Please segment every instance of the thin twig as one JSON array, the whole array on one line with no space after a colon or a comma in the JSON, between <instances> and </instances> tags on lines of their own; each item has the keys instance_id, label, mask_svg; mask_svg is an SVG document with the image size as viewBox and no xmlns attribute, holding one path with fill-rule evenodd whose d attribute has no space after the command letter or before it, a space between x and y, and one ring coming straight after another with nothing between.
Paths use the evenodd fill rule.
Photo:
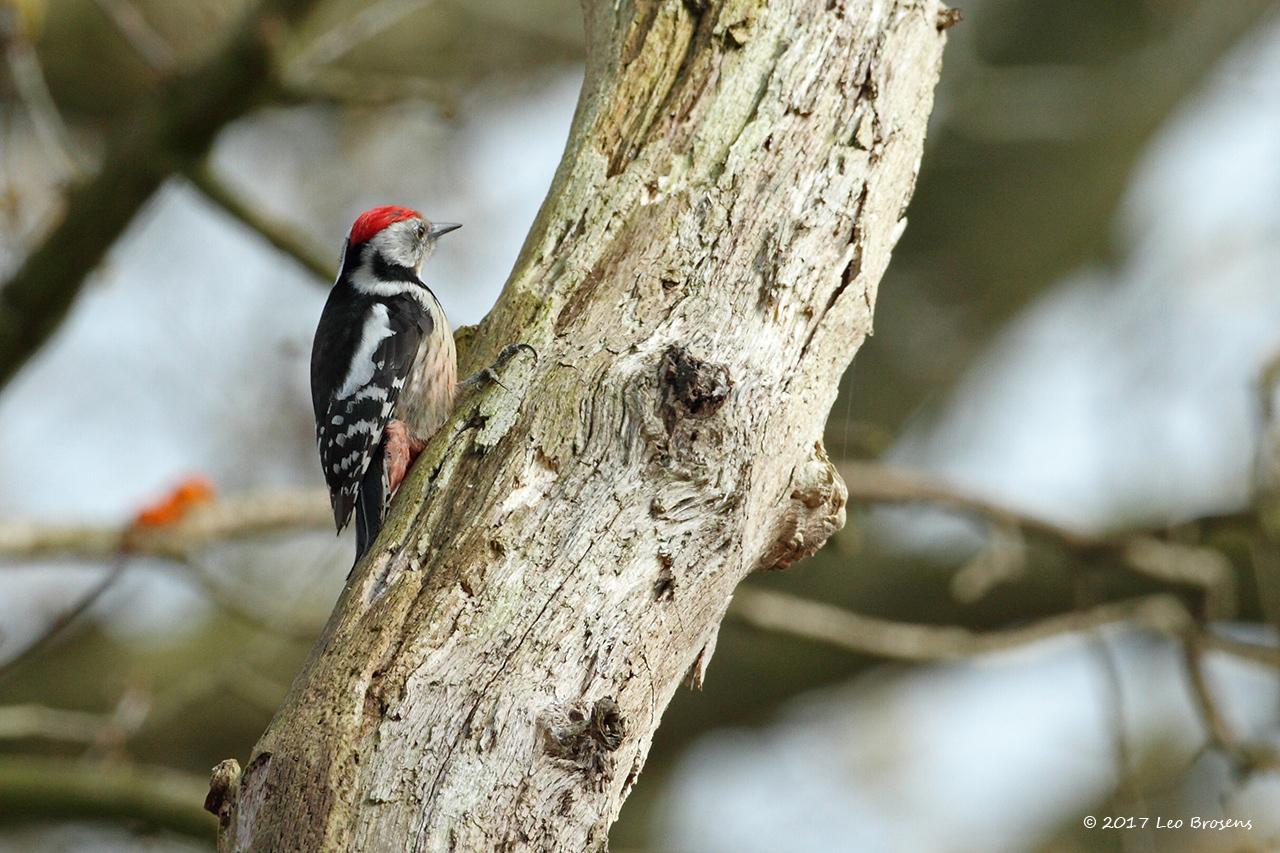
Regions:
<instances>
[{"instance_id":1,"label":"thin twig","mask_svg":"<svg viewBox=\"0 0 1280 853\"><path fill-rule=\"evenodd\" d=\"M1132 753L1128 731L1124 686L1117 655L1101 630L1091 631L1090 646L1098 661L1108 705L1117 779L1115 790L1142 814L1149 814L1149 807L1137 777L1137 767ZM1144 836L1136 840L1147 850L1152 849L1149 838Z\"/></svg>"},{"instance_id":2,"label":"thin twig","mask_svg":"<svg viewBox=\"0 0 1280 853\"><path fill-rule=\"evenodd\" d=\"M0 9L0 39L4 42L5 55L14 87L30 118L35 131L46 150L56 155L66 177L75 178L83 176L88 168L87 162L77 149L49 89L35 48L19 31L11 11Z\"/></svg>"},{"instance_id":3,"label":"thin twig","mask_svg":"<svg viewBox=\"0 0 1280 853\"><path fill-rule=\"evenodd\" d=\"M407 101L425 101L436 107L444 117L456 116L461 108L458 96L450 87L442 86L438 79L400 74L380 74L363 69L354 70L332 65L315 70L305 81L290 81L287 93L291 97L307 101L322 100L362 106L380 106Z\"/></svg>"},{"instance_id":4,"label":"thin twig","mask_svg":"<svg viewBox=\"0 0 1280 853\"><path fill-rule=\"evenodd\" d=\"M245 598L231 592L217 579L216 574L197 558L190 557L182 562L187 571L187 576L196 582L206 596L220 609L236 620L262 633L276 635L295 642L312 643L320 633L322 625L296 621L288 616L264 613L246 603Z\"/></svg>"},{"instance_id":5,"label":"thin twig","mask_svg":"<svg viewBox=\"0 0 1280 853\"><path fill-rule=\"evenodd\" d=\"M1167 594L1156 594L1045 618L1025 626L981 632L962 627L906 623L858 614L839 607L775 591L743 587L737 591L726 615L740 622L762 630L789 635L863 655L913 662L952 661L1015 648L1059 636L1126 622L1168 636L1183 637L1198 630L1194 617L1177 597ZM1280 669L1280 648L1251 644L1207 632L1198 635L1201 643L1209 649Z\"/></svg>"},{"instance_id":6,"label":"thin twig","mask_svg":"<svg viewBox=\"0 0 1280 853\"><path fill-rule=\"evenodd\" d=\"M985 519L999 529L1021 531L1049 541L1073 553L1082 565L1090 565L1103 558L1114 560L1136 574L1168 584L1196 589L1203 595L1206 615L1226 618L1235 611L1234 577L1229 561L1217 550L1164 541L1146 533L1111 536L1093 536L998 504L922 475L880 464L846 460L837 465L847 487L850 502L868 504L925 504L950 508Z\"/></svg>"},{"instance_id":7,"label":"thin twig","mask_svg":"<svg viewBox=\"0 0 1280 853\"><path fill-rule=\"evenodd\" d=\"M1183 661L1189 689L1206 734L1206 746L1226 756L1239 774L1247 775L1259 770L1280 770L1280 754L1270 744L1242 742L1234 735L1219 708L1209 683L1204 664L1204 648L1198 636L1188 635L1182 642Z\"/></svg>"},{"instance_id":8,"label":"thin twig","mask_svg":"<svg viewBox=\"0 0 1280 853\"><path fill-rule=\"evenodd\" d=\"M208 199L225 212L257 233L278 250L292 258L307 270L323 280L328 281L336 274L337 264L336 259L330 259L291 228L256 211L216 175L207 162L188 171L187 176L194 186Z\"/></svg>"},{"instance_id":9,"label":"thin twig","mask_svg":"<svg viewBox=\"0 0 1280 853\"><path fill-rule=\"evenodd\" d=\"M882 504L928 504L948 507L982 517L1002 526L1021 530L1059 543L1073 550L1091 550L1105 547L1105 543L1093 537L985 499L925 475L883 464L843 459L836 465L847 486L850 502Z\"/></svg>"},{"instance_id":10,"label":"thin twig","mask_svg":"<svg viewBox=\"0 0 1280 853\"><path fill-rule=\"evenodd\" d=\"M1175 596L1160 594L1099 606L1088 610L1049 617L1023 627L981 632L957 626L940 626L905 623L857 614L835 606L769 590L740 588L728 610L728 616L756 628L790 635L864 655L911 662L953 661L1015 648L1061 635L1086 631L1105 625L1130 622L1163 634L1180 635L1195 626L1190 614Z\"/></svg>"},{"instance_id":11,"label":"thin twig","mask_svg":"<svg viewBox=\"0 0 1280 853\"><path fill-rule=\"evenodd\" d=\"M176 59L173 50L168 43L148 22L138 7L129 0L96 0L97 4L139 56L157 75L164 77L172 74L176 67Z\"/></svg>"},{"instance_id":12,"label":"thin twig","mask_svg":"<svg viewBox=\"0 0 1280 853\"><path fill-rule=\"evenodd\" d=\"M75 605L58 616L42 633L15 655L0 665L0 682L20 668L36 654L52 642L68 627L72 624L98 601L101 597L122 575L127 567L127 560L121 556L115 562L110 571L87 593L78 600Z\"/></svg>"},{"instance_id":13,"label":"thin twig","mask_svg":"<svg viewBox=\"0 0 1280 853\"><path fill-rule=\"evenodd\" d=\"M98 741L104 730L114 724L112 715L54 708L35 704L0 706L0 740L21 740L37 738L48 740L92 744Z\"/></svg>"},{"instance_id":14,"label":"thin twig","mask_svg":"<svg viewBox=\"0 0 1280 853\"><path fill-rule=\"evenodd\" d=\"M1199 635L1199 642L1205 650L1214 651L1273 668L1280 668L1280 648L1238 640L1210 631L1205 631Z\"/></svg>"},{"instance_id":15,"label":"thin twig","mask_svg":"<svg viewBox=\"0 0 1280 853\"><path fill-rule=\"evenodd\" d=\"M360 44L366 42L390 28L409 15L428 7L435 0L381 0L364 6L355 14L344 18L333 27L308 43L296 55L286 76L292 81L306 82L319 69L339 59Z\"/></svg>"}]
</instances>

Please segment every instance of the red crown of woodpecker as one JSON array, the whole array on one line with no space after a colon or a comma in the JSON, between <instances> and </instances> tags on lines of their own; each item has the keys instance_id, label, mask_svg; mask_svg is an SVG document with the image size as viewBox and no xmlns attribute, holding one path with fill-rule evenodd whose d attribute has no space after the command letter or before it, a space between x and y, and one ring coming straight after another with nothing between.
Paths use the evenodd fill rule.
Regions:
<instances>
[{"instance_id":1,"label":"red crown of woodpecker","mask_svg":"<svg viewBox=\"0 0 1280 853\"><path fill-rule=\"evenodd\" d=\"M364 243L391 224L411 218L422 218L421 214L411 209L400 206L387 205L370 209L359 215L352 226L349 238L350 245L354 246Z\"/></svg>"}]
</instances>

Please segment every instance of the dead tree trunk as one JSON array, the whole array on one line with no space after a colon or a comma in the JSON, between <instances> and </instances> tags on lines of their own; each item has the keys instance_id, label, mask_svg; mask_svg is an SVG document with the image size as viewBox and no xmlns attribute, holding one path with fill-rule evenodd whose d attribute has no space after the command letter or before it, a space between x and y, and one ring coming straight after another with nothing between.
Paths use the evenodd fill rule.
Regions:
<instances>
[{"instance_id":1,"label":"dead tree trunk","mask_svg":"<svg viewBox=\"0 0 1280 853\"><path fill-rule=\"evenodd\" d=\"M320 641L235 788L222 796L223 848L256 850L583 850L599 848L642 767L662 711L686 675L705 666L733 589L752 570L783 567L817 549L843 523L845 489L819 443L839 378L869 330L877 284L903 228L939 67L946 18L935 0L586 0L589 68L564 161L500 302L465 345L469 367L487 363L505 343L527 341L540 357L515 359L496 385L464 403L417 463L382 537L345 590Z\"/></svg>"}]
</instances>

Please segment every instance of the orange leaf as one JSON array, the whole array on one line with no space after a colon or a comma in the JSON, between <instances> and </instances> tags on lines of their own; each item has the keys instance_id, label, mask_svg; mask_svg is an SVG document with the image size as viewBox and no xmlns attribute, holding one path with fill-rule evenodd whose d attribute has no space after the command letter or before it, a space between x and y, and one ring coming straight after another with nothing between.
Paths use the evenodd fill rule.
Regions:
<instances>
[{"instance_id":1,"label":"orange leaf","mask_svg":"<svg viewBox=\"0 0 1280 853\"><path fill-rule=\"evenodd\" d=\"M163 498L142 508L134 519L134 526L147 527L168 525L179 521L189 513L194 507L212 502L215 498L215 491L213 485L207 478L197 475L184 479Z\"/></svg>"}]
</instances>

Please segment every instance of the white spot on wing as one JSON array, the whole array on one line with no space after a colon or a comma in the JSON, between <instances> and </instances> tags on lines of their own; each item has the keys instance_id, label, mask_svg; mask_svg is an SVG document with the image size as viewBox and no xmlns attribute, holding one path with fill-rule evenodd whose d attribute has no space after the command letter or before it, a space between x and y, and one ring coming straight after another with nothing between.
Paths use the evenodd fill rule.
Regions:
<instances>
[{"instance_id":1,"label":"white spot on wing","mask_svg":"<svg viewBox=\"0 0 1280 853\"><path fill-rule=\"evenodd\" d=\"M381 342L392 334L386 305L375 303L366 318L362 330L360 341L355 351L347 374L336 396L340 398L348 397L372 380L375 368L373 357L375 351Z\"/></svg>"}]
</instances>

